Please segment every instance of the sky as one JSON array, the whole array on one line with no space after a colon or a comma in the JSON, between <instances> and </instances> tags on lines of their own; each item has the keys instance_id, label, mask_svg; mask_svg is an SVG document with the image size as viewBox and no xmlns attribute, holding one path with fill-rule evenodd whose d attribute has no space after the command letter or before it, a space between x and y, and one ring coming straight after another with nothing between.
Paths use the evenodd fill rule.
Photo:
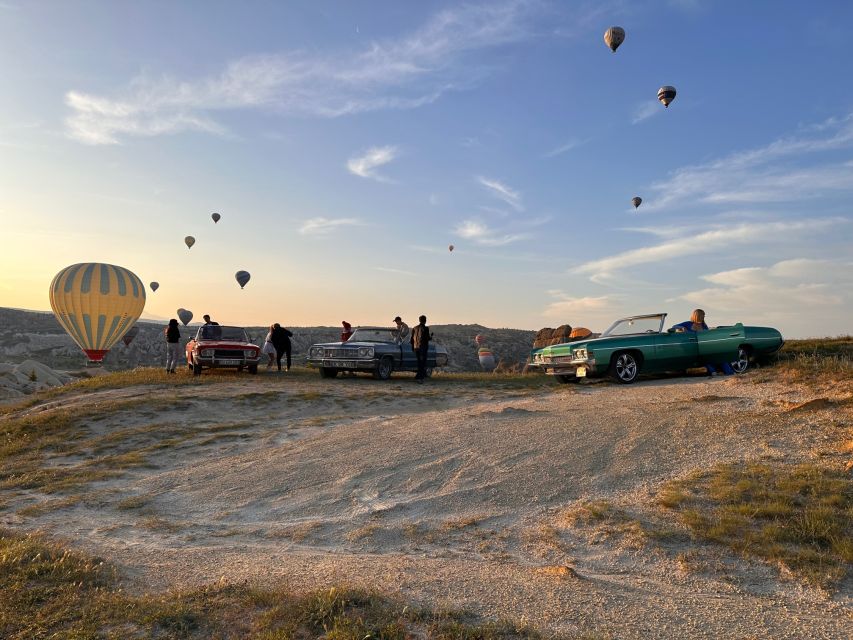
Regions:
<instances>
[{"instance_id":1,"label":"sky","mask_svg":"<svg viewBox=\"0 0 853 640\"><path fill-rule=\"evenodd\" d=\"M161 288L148 292L144 318L171 318L179 306L228 324L292 326L390 324L396 314L413 324L422 312L432 324L467 323L531 329L566 324L602 330L618 317L667 311L673 324L701 306L709 323L775 326L789 338L850 334L853 308L853 84L846 78L853 61L847 27L853 23L853 3L743 0L552 0L301 2L0 1L0 306L47 310L49 282L66 265L93 261L121 265ZM611 24L624 27L627 40L612 54L602 39ZM655 98L660 85L675 85L678 95L667 110ZM242 291L233 276L244 268L253 278Z\"/></svg>"}]
</instances>

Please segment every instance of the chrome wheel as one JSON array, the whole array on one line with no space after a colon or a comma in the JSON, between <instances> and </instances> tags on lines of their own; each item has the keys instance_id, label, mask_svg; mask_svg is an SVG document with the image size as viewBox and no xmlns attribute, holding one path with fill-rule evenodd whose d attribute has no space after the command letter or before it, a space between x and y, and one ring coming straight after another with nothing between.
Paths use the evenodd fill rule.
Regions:
<instances>
[{"instance_id":1,"label":"chrome wheel","mask_svg":"<svg viewBox=\"0 0 853 640\"><path fill-rule=\"evenodd\" d=\"M391 376L393 369L393 359L385 357L380 360L376 367L375 373L375 377L381 380L388 380Z\"/></svg>"},{"instance_id":2,"label":"chrome wheel","mask_svg":"<svg viewBox=\"0 0 853 640\"><path fill-rule=\"evenodd\" d=\"M621 353L617 355L612 367L612 375L620 383L628 384L635 381L639 373L639 364L633 355L629 353Z\"/></svg>"},{"instance_id":3,"label":"chrome wheel","mask_svg":"<svg viewBox=\"0 0 853 640\"><path fill-rule=\"evenodd\" d=\"M744 373L749 368L749 352L745 348L741 347L738 350L737 359L730 364L735 373L740 374Z\"/></svg>"}]
</instances>

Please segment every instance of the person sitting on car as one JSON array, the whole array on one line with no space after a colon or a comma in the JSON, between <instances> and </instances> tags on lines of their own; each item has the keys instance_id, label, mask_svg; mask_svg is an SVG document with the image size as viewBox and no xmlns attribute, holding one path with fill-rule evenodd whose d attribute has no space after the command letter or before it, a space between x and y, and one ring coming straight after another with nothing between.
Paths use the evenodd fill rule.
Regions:
<instances>
[{"instance_id":1,"label":"person sitting on car","mask_svg":"<svg viewBox=\"0 0 853 640\"><path fill-rule=\"evenodd\" d=\"M697 332L709 329L705 321L705 312L701 309L696 309L692 312L690 320L677 324L672 327L676 332Z\"/></svg>"},{"instance_id":2,"label":"person sitting on car","mask_svg":"<svg viewBox=\"0 0 853 640\"><path fill-rule=\"evenodd\" d=\"M394 333L395 343L401 344L408 337L410 329L408 325L404 322L402 320L400 316L396 316L393 321L396 323L396 330L392 333Z\"/></svg>"}]
</instances>

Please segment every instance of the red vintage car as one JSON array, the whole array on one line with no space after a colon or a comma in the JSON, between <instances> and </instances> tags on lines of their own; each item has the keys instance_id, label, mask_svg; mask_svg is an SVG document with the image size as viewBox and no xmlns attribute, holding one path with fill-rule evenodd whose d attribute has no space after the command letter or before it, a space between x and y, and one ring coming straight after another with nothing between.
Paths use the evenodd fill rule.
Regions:
<instances>
[{"instance_id":1,"label":"red vintage car","mask_svg":"<svg viewBox=\"0 0 853 640\"><path fill-rule=\"evenodd\" d=\"M198 329L196 336L186 344L186 354L188 367L193 371L194 375L199 375L204 367L211 368L235 368L239 371L246 369L251 374L257 374L261 348L251 342L245 330L239 327L216 325L204 325Z\"/></svg>"}]
</instances>

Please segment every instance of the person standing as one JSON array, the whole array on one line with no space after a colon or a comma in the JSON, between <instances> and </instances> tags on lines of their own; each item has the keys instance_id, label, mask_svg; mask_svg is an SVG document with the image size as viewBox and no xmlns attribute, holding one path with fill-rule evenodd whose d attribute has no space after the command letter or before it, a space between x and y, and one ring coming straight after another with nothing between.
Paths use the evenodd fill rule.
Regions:
<instances>
[{"instance_id":1,"label":"person standing","mask_svg":"<svg viewBox=\"0 0 853 640\"><path fill-rule=\"evenodd\" d=\"M282 370L281 360L286 354L286 371L289 371L291 364L291 349L292 347L290 339L293 334L288 330L280 326L280 323L275 323L272 328L271 335L271 340L276 352L276 360L278 371Z\"/></svg>"},{"instance_id":2,"label":"person standing","mask_svg":"<svg viewBox=\"0 0 853 640\"><path fill-rule=\"evenodd\" d=\"M166 368L166 373L175 373L175 369L180 355L180 333L177 319L171 319L164 331L167 349Z\"/></svg>"},{"instance_id":3,"label":"person standing","mask_svg":"<svg viewBox=\"0 0 853 640\"><path fill-rule=\"evenodd\" d=\"M417 373L415 378L417 382L422 384L426 376L426 368L429 344L432 338L429 329L426 324L427 317L422 314L419 318L419 324L411 330L411 335L410 342L415 354L417 361Z\"/></svg>"},{"instance_id":4,"label":"person standing","mask_svg":"<svg viewBox=\"0 0 853 640\"><path fill-rule=\"evenodd\" d=\"M342 321L341 342L345 342L351 337L353 333L352 328L350 323L346 321Z\"/></svg>"},{"instance_id":5,"label":"person standing","mask_svg":"<svg viewBox=\"0 0 853 640\"><path fill-rule=\"evenodd\" d=\"M394 322L396 323L397 329L395 333L395 341L400 344L408 337L409 333L409 328L407 324L403 322L400 316L394 317Z\"/></svg>"},{"instance_id":6,"label":"person standing","mask_svg":"<svg viewBox=\"0 0 853 640\"><path fill-rule=\"evenodd\" d=\"M266 354L268 357L267 369L270 369L275 362L277 351L272 341L273 331L274 333L276 324L270 325L269 331L266 335L262 349L262 353Z\"/></svg>"}]
</instances>

